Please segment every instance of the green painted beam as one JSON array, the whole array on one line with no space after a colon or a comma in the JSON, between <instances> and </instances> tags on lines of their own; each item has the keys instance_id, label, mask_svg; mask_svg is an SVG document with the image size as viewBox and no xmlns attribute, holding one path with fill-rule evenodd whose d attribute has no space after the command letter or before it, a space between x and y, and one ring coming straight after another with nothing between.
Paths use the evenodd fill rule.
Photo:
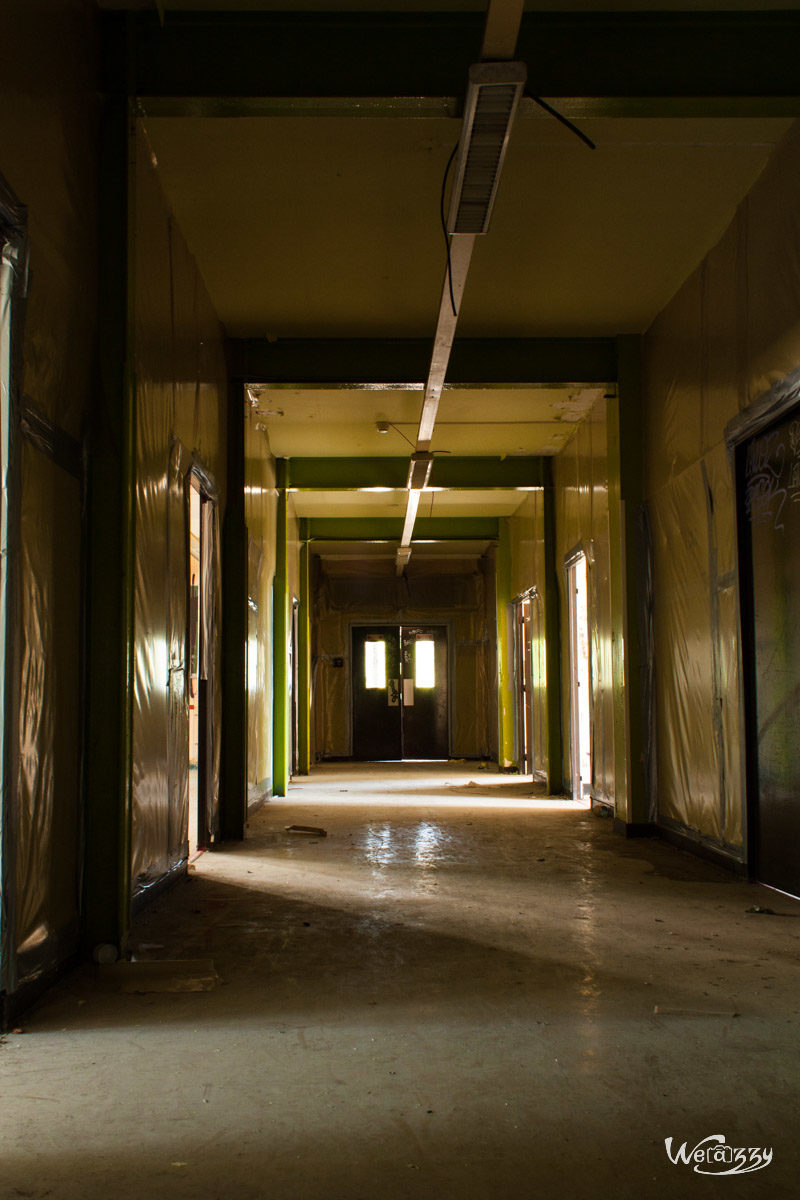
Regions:
<instances>
[{"instance_id":1,"label":"green painted beam","mask_svg":"<svg viewBox=\"0 0 800 1200\"><path fill-rule=\"evenodd\" d=\"M299 575L298 644L297 650L298 656L298 766L300 774L309 775L311 763L311 644L310 547L308 541L304 541L300 550ZM301 536L305 531L301 529Z\"/></svg>"},{"instance_id":2,"label":"green painted beam","mask_svg":"<svg viewBox=\"0 0 800 1200\"><path fill-rule=\"evenodd\" d=\"M556 543L555 491L552 478L552 465L549 459L545 464L546 472L543 500L544 535L544 614L545 634L546 696L547 787L550 794L560 794L564 788L563 767L562 702L560 605Z\"/></svg>"},{"instance_id":3,"label":"green painted beam","mask_svg":"<svg viewBox=\"0 0 800 1200\"><path fill-rule=\"evenodd\" d=\"M288 589L288 511L286 487L286 459L277 459L276 463L277 509L276 532L276 560L273 584L273 793L278 796L287 795L291 766L290 736L291 726L288 667L291 612Z\"/></svg>"},{"instance_id":4,"label":"green painted beam","mask_svg":"<svg viewBox=\"0 0 800 1200\"><path fill-rule=\"evenodd\" d=\"M509 519L502 518L499 523L499 539L496 562L496 597L498 720L498 762L501 769L516 766L514 751L514 672L510 606L512 598L512 569Z\"/></svg>"},{"instance_id":5,"label":"green painted beam","mask_svg":"<svg viewBox=\"0 0 800 1200\"><path fill-rule=\"evenodd\" d=\"M239 339L232 342L235 352L232 367L236 375L245 382L296 385L370 386L415 385L422 389L428 376L432 345L431 338L393 338L315 339ZM604 384L616 380L616 342L608 338L456 338L448 366L447 386L552 385Z\"/></svg>"},{"instance_id":6,"label":"green painted beam","mask_svg":"<svg viewBox=\"0 0 800 1200\"><path fill-rule=\"evenodd\" d=\"M431 486L458 488L495 488L540 487L543 483L543 462L539 456L474 457L446 455L435 458L430 479Z\"/></svg>"},{"instance_id":7,"label":"green painted beam","mask_svg":"<svg viewBox=\"0 0 800 1200\"><path fill-rule=\"evenodd\" d=\"M136 447L136 393L134 373L134 264L135 158L132 120L125 94L127 69L124 24L104 46L104 61L117 82L104 98L101 119L101 162L99 206L98 386L92 398L88 435L86 514L85 634L86 656L85 695L84 844L82 942L85 953L104 942L125 951L131 918L132 727L133 713Z\"/></svg>"},{"instance_id":8,"label":"green painted beam","mask_svg":"<svg viewBox=\"0 0 800 1200\"><path fill-rule=\"evenodd\" d=\"M389 101L400 109L409 98L422 98L427 106L464 96L468 66L479 58L484 21L483 13L171 12L163 27L155 11L136 14L136 95L144 98L146 112L199 117L213 112L201 98L223 102L225 115L253 115L253 99L296 100L300 112L310 99ZM761 12L527 12L523 18L516 54L531 67L531 90L565 105L591 100L598 115L605 115L604 102L613 107L614 115L659 115L662 105L679 98L685 115L765 115L765 103L777 114L797 115L800 92L796 64L800 56L800 13L785 10ZM121 17L106 13L107 22Z\"/></svg>"},{"instance_id":9,"label":"green painted beam","mask_svg":"<svg viewBox=\"0 0 800 1200\"><path fill-rule=\"evenodd\" d=\"M244 838L247 807L247 686L246 663L248 627L248 538L245 513L245 484L244 401L241 384L234 380L229 383L226 412L226 501L221 530L222 590L222 616L221 677L223 721L220 732L221 740L220 835L223 840L240 840Z\"/></svg>"},{"instance_id":10,"label":"green painted beam","mask_svg":"<svg viewBox=\"0 0 800 1200\"><path fill-rule=\"evenodd\" d=\"M409 457L315 458L300 457L288 460L288 479L290 487L299 489L348 490L371 487L405 488L409 467ZM455 488L505 488L542 486L543 477L542 460L537 456L501 457L447 456L436 457L429 480L431 486Z\"/></svg>"},{"instance_id":11,"label":"green painted beam","mask_svg":"<svg viewBox=\"0 0 800 1200\"><path fill-rule=\"evenodd\" d=\"M294 488L331 490L372 487L405 488L409 471L409 456L403 457L367 457L311 458L299 457L288 460L288 485Z\"/></svg>"},{"instance_id":12,"label":"green painted beam","mask_svg":"<svg viewBox=\"0 0 800 1200\"><path fill-rule=\"evenodd\" d=\"M308 522L309 537L315 541L365 541L376 540L399 541L402 534L403 522L402 518L310 518ZM417 518L413 541L430 540L492 540L498 537L498 518L465 517L461 518Z\"/></svg>"}]
</instances>

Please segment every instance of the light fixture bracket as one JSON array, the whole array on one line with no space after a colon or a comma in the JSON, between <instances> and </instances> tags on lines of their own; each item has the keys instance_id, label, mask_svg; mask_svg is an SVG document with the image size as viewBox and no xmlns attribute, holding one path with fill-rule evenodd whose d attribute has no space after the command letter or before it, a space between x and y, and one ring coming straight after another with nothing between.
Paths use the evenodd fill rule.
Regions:
<instances>
[{"instance_id":1,"label":"light fixture bracket","mask_svg":"<svg viewBox=\"0 0 800 1200\"><path fill-rule=\"evenodd\" d=\"M429 479L433 462L433 456L430 452L416 451L411 456L407 484L408 490L420 490L426 487Z\"/></svg>"}]
</instances>

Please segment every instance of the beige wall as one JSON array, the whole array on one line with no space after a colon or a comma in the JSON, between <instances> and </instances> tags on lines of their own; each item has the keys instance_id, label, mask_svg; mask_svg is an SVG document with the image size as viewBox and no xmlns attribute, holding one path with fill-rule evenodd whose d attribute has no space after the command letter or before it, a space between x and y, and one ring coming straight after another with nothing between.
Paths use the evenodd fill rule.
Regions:
<instances>
[{"instance_id":1,"label":"beige wall","mask_svg":"<svg viewBox=\"0 0 800 1200\"><path fill-rule=\"evenodd\" d=\"M742 855L743 829L740 663L733 480L724 439L725 426L800 364L800 126L795 125L738 211L729 229L654 323L645 338L645 481L654 548L657 735L657 785L659 818Z\"/></svg>"}]
</instances>

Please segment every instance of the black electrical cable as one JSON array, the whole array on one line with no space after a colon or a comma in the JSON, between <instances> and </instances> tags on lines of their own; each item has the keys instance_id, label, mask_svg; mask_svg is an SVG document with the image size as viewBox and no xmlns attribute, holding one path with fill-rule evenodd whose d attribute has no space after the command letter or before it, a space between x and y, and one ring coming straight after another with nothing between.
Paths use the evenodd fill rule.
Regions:
<instances>
[{"instance_id":1,"label":"black electrical cable","mask_svg":"<svg viewBox=\"0 0 800 1200\"><path fill-rule=\"evenodd\" d=\"M540 97L525 92L525 98L529 99L538 105L566 127L578 137L591 149L596 149L596 144L571 121Z\"/></svg>"},{"instance_id":2,"label":"black electrical cable","mask_svg":"<svg viewBox=\"0 0 800 1200\"><path fill-rule=\"evenodd\" d=\"M452 310L454 318L458 316L454 297L452 274L452 266L450 248L450 236L447 230L445 211L445 197L447 181L450 169L458 149L459 142L454 147L448 159L443 178L440 197L440 216L443 233L445 240L447 259L447 272Z\"/></svg>"},{"instance_id":3,"label":"black electrical cable","mask_svg":"<svg viewBox=\"0 0 800 1200\"><path fill-rule=\"evenodd\" d=\"M408 443L416 451L416 444L409 439L394 423L390 422L386 422L391 428L396 430Z\"/></svg>"}]
</instances>

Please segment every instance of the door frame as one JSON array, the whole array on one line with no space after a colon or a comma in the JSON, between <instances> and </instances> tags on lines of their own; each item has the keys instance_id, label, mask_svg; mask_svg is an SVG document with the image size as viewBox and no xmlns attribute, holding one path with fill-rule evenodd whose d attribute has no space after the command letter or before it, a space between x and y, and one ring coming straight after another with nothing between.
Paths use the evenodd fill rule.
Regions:
<instances>
[{"instance_id":1,"label":"door frame","mask_svg":"<svg viewBox=\"0 0 800 1200\"><path fill-rule=\"evenodd\" d=\"M568 647L569 708L570 716L570 778L572 799L581 801L593 798L594 753L593 738L594 731L593 712L593 682L591 624L592 611L591 598L591 574L592 558L590 548L584 542L580 542L565 555L563 562L569 634ZM585 564L586 586L586 627L588 676L585 701L588 713L588 738L589 779L584 787L580 769L581 745L580 729L581 703L578 685L577 623L578 613L571 583L572 574L582 558ZM577 736L577 755L576 750L576 732Z\"/></svg>"},{"instance_id":2,"label":"door frame","mask_svg":"<svg viewBox=\"0 0 800 1200\"><path fill-rule=\"evenodd\" d=\"M355 676L352 660L353 628L393 626L400 630L404 627L445 628L447 641L447 663L448 717L447 725L448 743L448 757L452 756L455 705L454 674L454 656L451 652L452 638L452 620L439 620L399 621L393 618L386 619L374 618L364 619L352 618L347 625L347 654L345 660L347 672L346 684L348 699L347 746L349 758L353 757L354 735L354 702ZM402 658L402 638L401 640L401 660Z\"/></svg>"},{"instance_id":3,"label":"door frame","mask_svg":"<svg viewBox=\"0 0 800 1200\"><path fill-rule=\"evenodd\" d=\"M189 703L189 681L191 676L190 613L191 591L191 490L197 491L200 498L200 543L197 640L198 664L197 718L198 722L197 809L195 839L197 851L207 849L214 839L211 787L213 781L214 713L214 692L219 665L213 646L207 645L206 631L216 625L219 597L215 594L218 584L215 568L215 547L205 534L205 509L208 504L213 506L212 532L218 529L219 521L218 489L213 478L196 456L192 456L184 481L186 609L186 643L185 654L187 685L186 694ZM211 584L211 596L204 596L204 580ZM207 604L212 613L204 615Z\"/></svg>"},{"instance_id":4,"label":"door frame","mask_svg":"<svg viewBox=\"0 0 800 1200\"><path fill-rule=\"evenodd\" d=\"M19 729L19 687L12 660L16 650L14 632L19 617L13 570L19 551L21 508L21 485L18 431L22 399L19 392L22 369L24 301L27 294L28 272L27 212L0 173L0 340L0 370L3 374L1 394L6 398L0 410L0 961L0 1024L3 1017L3 994L15 992L18 979L16 933L17 892L16 881L17 838L19 796L16 784Z\"/></svg>"},{"instance_id":5,"label":"door frame","mask_svg":"<svg viewBox=\"0 0 800 1200\"><path fill-rule=\"evenodd\" d=\"M524 655L528 663L528 674L531 685L533 676L533 658L531 638L523 644L521 634L523 624L522 609L527 602L531 614L532 602L536 592L535 586L518 595L511 601L513 638L514 718L514 734L515 752L520 774L534 776L535 759L534 738L533 687L529 686L527 693L524 685L525 673ZM524 736L526 725L530 736L528 745Z\"/></svg>"},{"instance_id":6,"label":"door frame","mask_svg":"<svg viewBox=\"0 0 800 1200\"><path fill-rule=\"evenodd\" d=\"M753 614L754 596L751 564L746 559L744 495L744 448L746 443L796 410L800 413L800 369L795 369L725 426L725 437L733 483L736 556L736 585L739 646L739 707L740 767L743 784L742 853L748 878L754 882L758 881L759 782L758 777L756 693L756 665Z\"/></svg>"}]
</instances>

